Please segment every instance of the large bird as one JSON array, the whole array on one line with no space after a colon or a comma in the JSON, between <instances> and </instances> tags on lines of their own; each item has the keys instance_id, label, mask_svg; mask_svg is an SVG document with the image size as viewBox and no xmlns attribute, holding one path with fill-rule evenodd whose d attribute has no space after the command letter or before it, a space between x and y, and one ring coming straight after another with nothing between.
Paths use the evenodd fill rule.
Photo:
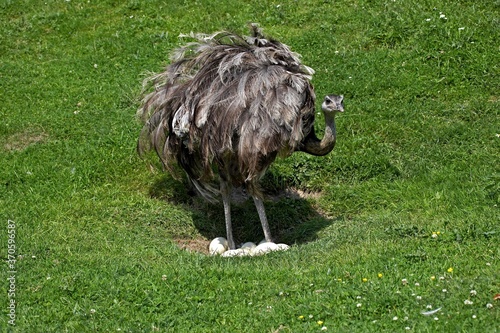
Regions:
<instances>
[{"instance_id":1,"label":"large bird","mask_svg":"<svg viewBox=\"0 0 500 333\"><path fill-rule=\"evenodd\" d=\"M200 34L190 34L194 41L172 52L170 65L162 72L146 80L144 85L145 91L154 90L146 94L138 111L138 115L145 123L138 141L138 150L140 154L154 149L167 170L171 170L172 164L176 163L184 169L189 180L200 195L211 202L220 194L223 202L228 243L231 250L235 248L231 221L230 196L232 187L244 186L253 199L261 222L266 241L272 241L271 234L258 182L273 161L279 156L286 156L296 151L300 151L319 156L329 153L336 143L335 113L344 111L343 96L327 95L322 104L326 126L323 138L318 140L314 130L315 108L315 94L310 80L314 71L300 62L300 56L278 41L266 38L256 24L251 24L252 36L242 36L225 31L210 35Z\"/></svg>"}]
</instances>

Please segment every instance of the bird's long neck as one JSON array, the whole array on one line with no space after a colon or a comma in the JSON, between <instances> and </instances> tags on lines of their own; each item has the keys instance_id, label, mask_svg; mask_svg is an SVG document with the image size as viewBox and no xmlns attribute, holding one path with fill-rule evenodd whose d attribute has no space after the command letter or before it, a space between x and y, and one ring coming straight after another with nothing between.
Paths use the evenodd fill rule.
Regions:
<instances>
[{"instance_id":1,"label":"bird's long neck","mask_svg":"<svg viewBox=\"0 0 500 333\"><path fill-rule=\"evenodd\" d=\"M304 145L300 150L310 154L318 156L322 156L327 154L332 151L335 145L336 141L336 132L335 117L335 113L329 112L325 112L325 122L326 126L323 138L320 141L316 136L313 128L311 132L304 141Z\"/></svg>"}]
</instances>

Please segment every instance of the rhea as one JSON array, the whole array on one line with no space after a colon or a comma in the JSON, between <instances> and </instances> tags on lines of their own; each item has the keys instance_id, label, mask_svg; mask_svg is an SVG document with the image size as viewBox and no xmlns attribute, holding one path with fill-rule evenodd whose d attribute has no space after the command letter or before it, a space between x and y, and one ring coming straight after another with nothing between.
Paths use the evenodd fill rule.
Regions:
<instances>
[{"instance_id":1,"label":"rhea","mask_svg":"<svg viewBox=\"0 0 500 333\"><path fill-rule=\"evenodd\" d=\"M319 156L326 155L334 148L336 140L335 115L344 111L343 95L329 95L324 98L322 106L326 126L323 138L318 140L314 130L315 114L315 92L310 81L314 71L301 63L300 56L283 43L265 37L257 25L251 24L252 36L242 36L225 31L210 35L200 34L190 34L194 41L174 51L171 56L171 62L164 71L147 79L144 84L145 93L138 114L145 123L138 140L138 150L140 154L150 150L155 150L166 169L172 171L172 166L176 163L184 170L189 181L200 195L211 202L220 195L223 201L227 238L230 249L235 249L231 218L230 195L233 187L244 187L253 199L258 213L266 241L273 241L263 202L263 195L258 182L278 156L285 157L297 151Z\"/></svg>"}]
</instances>

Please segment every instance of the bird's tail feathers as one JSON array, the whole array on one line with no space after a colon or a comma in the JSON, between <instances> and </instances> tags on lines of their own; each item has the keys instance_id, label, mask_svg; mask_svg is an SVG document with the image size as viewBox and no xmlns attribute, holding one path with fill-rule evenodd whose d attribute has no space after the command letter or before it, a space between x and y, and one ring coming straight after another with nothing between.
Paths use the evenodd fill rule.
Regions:
<instances>
[{"instance_id":1,"label":"bird's tail feathers","mask_svg":"<svg viewBox=\"0 0 500 333\"><path fill-rule=\"evenodd\" d=\"M200 195L206 200L212 203L216 203L220 201L219 200L218 198L220 194L220 191L213 186L211 184L194 179L188 176L188 179L190 182L194 187L199 194Z\"/></svg>"}]
</instances>

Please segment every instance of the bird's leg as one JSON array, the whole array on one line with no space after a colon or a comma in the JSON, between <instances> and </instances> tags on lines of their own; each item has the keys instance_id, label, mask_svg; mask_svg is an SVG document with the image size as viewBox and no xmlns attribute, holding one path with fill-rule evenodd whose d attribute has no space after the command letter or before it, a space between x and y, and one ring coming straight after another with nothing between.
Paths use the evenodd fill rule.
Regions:
<instances>
[{"instance_id":1,"label":"bird's leg","mask_svg":"<svg viewBox=\"0 0 500 333\"><path fill-rule=\"evenodd\" d=\"M270 230L265 211L264 205L262 200L256 196L253 196L253 198L262 226L266 242L272 242L272 239Z\"/></svg>"},{"instance_id":2,"label":"bird's leg","mask_svg":"<svg viewBox=\"0 0 500 333\"><path fill-rule=\"evenodd\" d=\"M230 249L235 249L235 243L233 238L232 229L231 218L230 197L230 193L231 189L229 184L224 181L220 181L220 190L223 201L226 228L226 232L228 244Z\"/></svg>"}]
</instances>

